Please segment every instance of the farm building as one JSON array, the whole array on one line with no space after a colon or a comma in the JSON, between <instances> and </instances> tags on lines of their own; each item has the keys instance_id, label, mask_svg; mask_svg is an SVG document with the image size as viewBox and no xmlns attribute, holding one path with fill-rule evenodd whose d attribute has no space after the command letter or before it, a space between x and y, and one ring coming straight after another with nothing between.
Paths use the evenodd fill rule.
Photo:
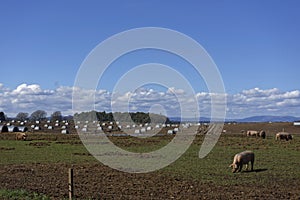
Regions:
<instances>
[{"instance_id":1,"label":"farm building","mask_svg":"<svg viewBox=\"0 0 300 200\"><path fill-rule=\"evenodd\" d=\"M8 127L5 125L0 125L0 132L8 132Z\"/></svg>"}]
</instances>

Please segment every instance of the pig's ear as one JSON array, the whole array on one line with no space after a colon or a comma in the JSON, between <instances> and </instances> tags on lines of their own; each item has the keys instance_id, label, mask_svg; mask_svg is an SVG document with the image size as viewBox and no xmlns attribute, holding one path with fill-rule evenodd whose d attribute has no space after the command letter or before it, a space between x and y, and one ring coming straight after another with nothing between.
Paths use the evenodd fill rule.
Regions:
<instances>
[{"instance_id":1,"label":"pig's ear","mask_svg":"<svg viewBox=\"0 0 300 200\"><path fill-rule=\"evenodd\" d=\"M234 164L230 164L229 167L231 168L233 165Z\"/></svg>"}]
</instances>

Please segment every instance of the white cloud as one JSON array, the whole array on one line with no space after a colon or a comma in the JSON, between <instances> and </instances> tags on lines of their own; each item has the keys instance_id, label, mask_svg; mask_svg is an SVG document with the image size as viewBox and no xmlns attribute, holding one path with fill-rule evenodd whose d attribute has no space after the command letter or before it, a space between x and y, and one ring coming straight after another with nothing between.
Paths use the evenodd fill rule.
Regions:
<instances>
[{"instance_id":1,"label":"white cloud","mask_svg":"<svg viewBox=\"0 0 300 200\"><path fill-rule=\"evenodd\" d=\"M243 89L242 94L244 94L250 97L250 96L255 97L257 97L270 96L270 95L279 93L279 90L276 88L275 88L264 90L257 88L252 88L254 89L244 90Z\"/></svg>"},{"instance_id":2,"label":"white cloud","mask_svg":"<svg viewBox=\"0 0 300 200\"><path fill-rule=\"evenodd\" d=\"M185 92L183 89L180 89L172 87L170 88L168 88L167 93L172 93L170 94L174 93L172 94L178 94L182 95L186 93Z\"/></svg>"},{"instance_id":3,"label":"white cloud","mask_svg":"<svg viewBox=\"0 0 300 200\"><path fill-rule=\"evenodd\" d=\"M276 103L277 106L282 107L287 107L285 106L294 107L300 107L300 99L285 99L281 101Z\"/></svg>"},{"instance_id":4,"label":"white cloud","mask_svg":"<svg viewBox=\"0 0 300 200\"><path fill-rule=\"evenodd\" d=\"M232 95L228 101L228 105L232 113L228 113L233 115L233 117L260 115L291 115L300 116L300 112L295 110L294 106L299 106L300 96L300 91L297 90L293 91L282 92L276 88L263 90L258 88L253 88L255 89L245 90L240 93Z\"/></svg>"},{"instance_id":5,"label":"white cloud","mask_svg":"<svg viewBox=\"0 0 300 200\"><path fill-rule=\"evenodd\" d=\"M30 85L28 85L24 83L24 84L19 85L16 89L12 91L12 94L19 95L36 94L41 93L39 92L43 92L42 91L39 85L34 84Z\"/></svg>"},{"instance_id":6,"label":"white cloud","mask_svg":"<svg viewBox=\"0 0 300 200\"><path fill-rule=\"evenodd\" d=\"M165 91L158 91L151 89L140 88L135 91L123 93L111 93L105 90L86 90L66 86L62 86L56 89L50 90L46 90L35 84L30 85L26 84L20 84L17 88L13 89L6 88L5 85L0 83L0 111L4 111L8 116L13 117L19 112L26 112L31 113L38 109L45 110L49 115L53 112L59 110L65 115L73 114L72 103L73 88L76 91L78 106L74 111L94 110L111 112L111 105L113 105L116 111L138 111L149 112L153 105L161 105L169 116L180 116L182 106L185 108L182 112L187 113L194 117L195 110L191 103L197 98L201 116L210 116L211 103L212 97L215 101L216 107L222 103L222 95L203 92L196 93L195 95L187 94L184 90L176 88L170 88ZM227 104L227 118L239 118L257 115L287 115L300 116L300 109L295 109L300 107L300 90L288 91L280 91L278 88L266 89L253 88L255 89L244 90L236 94L226 94ZM180 99L182 105L177 100Z\"/></svg>"}]
</instances>

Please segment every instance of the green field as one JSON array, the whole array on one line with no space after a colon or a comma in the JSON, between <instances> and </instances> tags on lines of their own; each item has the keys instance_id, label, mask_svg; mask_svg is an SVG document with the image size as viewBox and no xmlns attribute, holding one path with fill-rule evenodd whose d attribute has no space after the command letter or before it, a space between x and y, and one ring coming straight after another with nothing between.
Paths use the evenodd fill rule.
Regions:
<instances>
[{"instance_id":1,"label":"green field","mask_svg":"<svg viewBox=\"0 0 300 200\"><path fill-rule=\"evenodd\" d=\"M198 152L202 143L203 137L198 135L194 142L185 154L175 162L165 168L155 172L150 173L150 175L159 175L159 177L167 177L171 180L183 180L187 182L212 185L218 188L224 187L233 188L240 186L242 191L244 187L248 187L254 184L253 189L268 186L271 190L288 185L292 188L289 195L292 199L300 198L300 135L295 135L293 141L275 141L273 136L266 139L245 137L244 135L238 134L229 134L221 136L217 144L205 159L198 159ZM47 165L48 167L52 165L74 166L77 167L89 165L101 166L101 164L90 155L80 141L78 137L74 136L55 136L47 134L40 134L36 135L31 135L31 141L18 141L7 139L0 140L0 168L21 166L26 168L26 166ZM111 138L114 143L125 149L136 152L148 152L161 147L168 143L172 139L169 135L164 137L155 137L144 140L129 137ZM229 167L235 154L245 150L252 150L255 154L254 172L248 173L244 171L233 174ZM22 189L30 191L29 196L36 190L29 188L18 188L10 187L6 188L2 182L0 196L5 199L5 195L18 191ZM126 174L108 170L108 173L116 173L116 176L127 176ZM51 197L52 193L42 192ZM47 198L43 196L36 199ZM81 198L89 198L89 196L84 196Z\"/></svg>"}]
</instances>

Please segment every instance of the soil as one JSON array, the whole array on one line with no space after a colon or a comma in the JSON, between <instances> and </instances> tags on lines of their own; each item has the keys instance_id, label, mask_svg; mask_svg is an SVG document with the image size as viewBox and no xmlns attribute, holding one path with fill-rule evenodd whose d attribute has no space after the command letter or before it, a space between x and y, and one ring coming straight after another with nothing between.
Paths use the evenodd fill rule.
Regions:
<instances>
[{"instance_id":1,"label":"soil","mask_svg":"<svg viewBox=\"0 0 300 200\"><path fill-rule=\"evenodd\" d=\"M247 185L242 185L218 186L208 182L204 183L198 180L181 179L172 175L168 175L157 172L144 174L130 174L117 171L100 164L73 165L63 164L28 164L26 165L20 165L0 166L0 187L10 189L18 189L22 188L29 191L45 194L54 199L68 198L68 168L72 167L74 170L74 191L76 199L172 199L299 199L300 189L299 185L289 185L288 191L284 183L274 181L273 185L257 186L255 184Z\"/></svg>"}]
</instances>

